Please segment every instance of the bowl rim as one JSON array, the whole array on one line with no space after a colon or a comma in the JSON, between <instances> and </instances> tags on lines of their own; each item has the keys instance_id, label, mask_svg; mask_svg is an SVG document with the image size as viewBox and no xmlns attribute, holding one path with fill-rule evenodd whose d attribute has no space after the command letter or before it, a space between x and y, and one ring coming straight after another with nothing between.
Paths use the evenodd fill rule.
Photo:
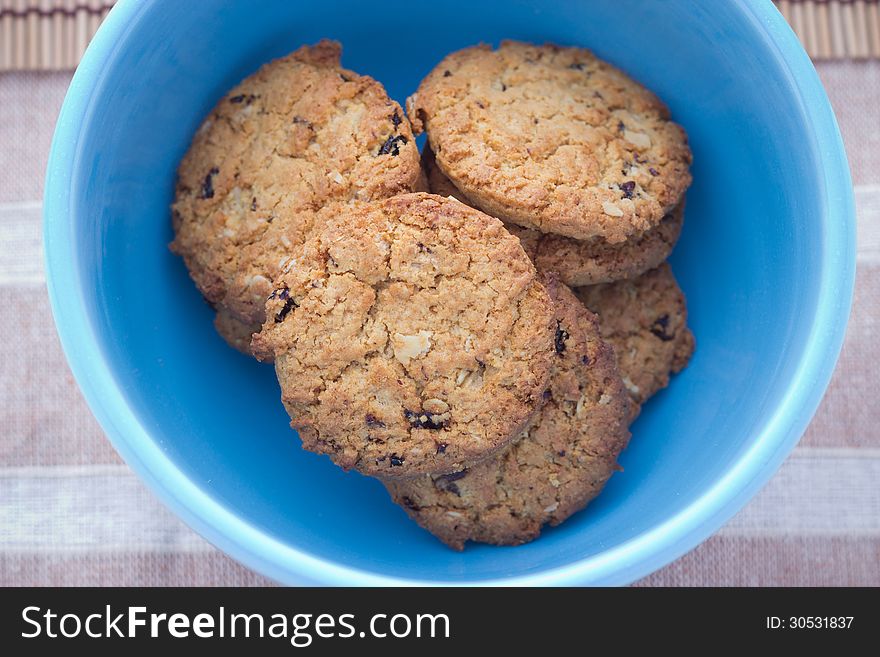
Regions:
<instances>
[{"instance_id":1,"label":"bowl rim","mask_svg":"<svg viewBox=\"0 0 880 657\"><path fill-rule=\"evenodd\" d=\"M153 441L120 391L85 309L70 216L76 191L72 183L80 164L82 127L94 113L92 100L104 82L105 62L113 58L125 38L155 2L118 1L87 50L71 82L59 116L49 156L43 205L44 259L51 309L68 363L95 417L123 459L166 505L196 531L232 558L272 579L286 584L363 585L533 585L628 584L666 565L708 538L770 479L802 435L824 394L839 355L850 311L855 274L855 216L852 183L840 132L827 95L811 62L791 29L770 0L734 0L786 74L799 99L805 124L812 127L817 179L824 181L824 246L821 256L821 280L815 316L790 389L757 434L758 438L712 487L685 508L653 528L609 550L571 563L534 573L499 578L456 581L405 578L354 568L293 548L242 519L187 478Z\"/></svg>"}]
</instances>

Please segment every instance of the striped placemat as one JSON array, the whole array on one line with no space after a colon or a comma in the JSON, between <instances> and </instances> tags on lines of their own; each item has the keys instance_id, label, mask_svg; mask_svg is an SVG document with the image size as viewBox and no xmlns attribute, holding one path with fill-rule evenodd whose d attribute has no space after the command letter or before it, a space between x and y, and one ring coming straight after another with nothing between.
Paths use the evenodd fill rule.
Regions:
<instances>
[{"instance_id":1,"label":"striped placemat","mask_svg":"<svg viewBox=\"0 0 880 657\"><path fill-rule=\"evenodd\" d=\"M75 68L93 35L113 5L113 0L0 0L0 71L29 70L67 70Z\"/></svg>"},{"instance_id":2,"label":"striped placemat","mask_svg":"<svg viewBox=\"0 0 880 657\"><path fill-rule=\"evenodd\" d=\"M776 0L778 8L791 25L811 57L818 60L837 59L859 59L880 58L880 0Z\"/></svg>"},{"instance_id":3,"label":"striped placemat","mask_svg":"<svg viewBox=\"0 0 880 657\"><path fill-rule=\"evenodd\" d=\"M115 0L0 0L0 71L31 70L69 70L76 67L88 43L113 4ZM796 32L811 57L818 60L839 59L880 59L880 0L776 0L777 6Z\"/></svg>"},{"instance_id":4,"label":"striped placemat","mask_svg":"<svg viewBox=\"0 0 880 657\"><path fill-rule=\"evenodd\" d=\"M0 586L45 585L262 585L270 582L231 560L194 533L160 503L121 461L88 409L67 366L54 327L46 293L41 246L41 201L46 161L54 125L71 73L21 73L0 74ZM772 481L718 533L689 554L641 581L639 585L880 585L880 406L876 402L880 353L880 92L880 59L868 62L830 61L816 65L839 119L853 174L859 236L855 300L843 352L828 392L808 431Z\"/></svg>"}]
</instances>

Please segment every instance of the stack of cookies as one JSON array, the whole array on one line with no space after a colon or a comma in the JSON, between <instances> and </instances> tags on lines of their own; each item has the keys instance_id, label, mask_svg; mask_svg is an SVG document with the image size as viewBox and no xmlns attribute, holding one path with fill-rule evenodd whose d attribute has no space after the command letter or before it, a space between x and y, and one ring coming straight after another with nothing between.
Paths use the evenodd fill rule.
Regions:
<instances>
[{"instance_id":1,"label":"stack of cookies","mask_svg":"<svg viewBox=\"0 0 880 657\"><path fill-rule=\"evenodd\" d=\"M655 95L584 49L505 42L496 50L481 45L448 55L426 78L408 102L408 117L375 80L339 67L339 44L323 42L266 65L224 97L199 129L180 167L173 217L176 236L171 248L183 257L197 286L217 312L216 328L232 346L275 364L282 400L305 448L380 480L411 517L450 546L461 550L467 540L514 545L536 538L544 524L559 524L594 498L614 471L640 406L686 364L694 348L682 293L665 262L681 231L691 155L685 134ZM420 158L413 135L424 130L428 141Z\"/></svg>"}]
</instances>

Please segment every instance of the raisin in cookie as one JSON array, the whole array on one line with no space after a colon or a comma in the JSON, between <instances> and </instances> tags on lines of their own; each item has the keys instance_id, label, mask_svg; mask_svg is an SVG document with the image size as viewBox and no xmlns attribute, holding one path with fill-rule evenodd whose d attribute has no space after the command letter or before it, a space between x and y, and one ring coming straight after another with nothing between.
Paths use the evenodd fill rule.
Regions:
<instances>
[{"instance_id":1,"label":"raisin in cookie","mask_svg":"<svg viewBox=\"0 0 880 657\"><path fill-rule=\"evenodd\" d=\"M612 348L600 338L597 317L585 309L569 289L560 285L557 295L555 357L545 403L523 434L497 455L466 470L448 475L425 475L416 478L384 482L392 496L416 522L453 548L462 549L467 540L496 544L519 544L535 539L545 523L559 524L597 495L616 468L616 457L629 441L630 402L617 369Z\"/></svg>"},{"instance_id":2,"label":"raisin in cookie","mask_svg":"<svg viewBox=\"0 0 880 657\"><path fill-rule=\"evenodd\" d=\"M517 435L539 405L554 354L553 303L518 241L505 230L501 222L455 200L417 192L350 208L331 220L305 245L302 256L282 273L266 306L266 323L251 345L256 353L273 355L284 403L306 449L328 455L342 468L388 477L455 472L494 453Z\"/></svg>"},{"instance_id":3,"label":"raisin in cookie","mask_svg":"<svg viewBox=\"0 0 880 657\"><path fill-rule=\"evenodd\" d=\"M684 199L658 225L619 244L611 244L601 238L579 240L526 228L509 223L505 225L510 232L520 238L524 248L540 271L556 272L562 282L573 287L597 284L635 277L661 264L671 253L681 233L684 215ZM422 163L430 191L441 196L451 196L469 204L474 205L438 168L432 151L427 146L422 153Z\"/></svg>"},{"instance_id":4,"label":"raisin in cookie","mask_svg":"<svg viewBox=\"0 0 880 657\"><path fill-rule=\"evenodd\" d=\"M678 372L686 366L695 348L694 336L688 328L685 297L678 285L668 264L664 264L635 279L608 284L580 288L575 292L588 309L598 314L603 338L613 345L625 384L636 404L640 405L659 390L668 385L670 374Z\"/></svg>"},{"instance_id":5,"label":"raisin in cookie","mask_svg":"<svg viewBox=\"0 0 880 657\"><path fill-rule=\"evenodd\" d=\"M271 282L282 257L290 257L316 224L318 209L331 204L383 198L412 190L419 176L418 152L409 123L399 105L390 100L382 86L374 80L339 67L340 47L336 42L324 41L267 64L224 96L201 125L179 167L175 201L172 206L175 234L171 249L183 257L195 283L208 301L229 315L217 321L228 329L233 318L243 325L263 324L265 300L272 290Z\"/></svg>"},{"instance_id":6,"label":"raisin in cookie","mask_svg":"<svg viewBox=\"0 0 880 657\"><path fill-rule=\"evenodd\" d=\"M496 217L529 228L583 240L599 237L616 244L659 225L678 203L691 180L689 169L692 157L684 130L670 120L668 108L653 94L619 70L583 49L506 41L496 51L484 44L449 54L423 81L407 104L416 131L425 130L441 171L478 207Z\"/></svg>"}]
</instances>

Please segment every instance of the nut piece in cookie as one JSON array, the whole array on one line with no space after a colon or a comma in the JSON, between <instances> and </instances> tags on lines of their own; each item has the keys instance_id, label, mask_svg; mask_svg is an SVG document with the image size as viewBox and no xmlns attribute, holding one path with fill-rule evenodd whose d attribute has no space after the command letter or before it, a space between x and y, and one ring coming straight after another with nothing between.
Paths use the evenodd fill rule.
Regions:
<instances>
[{"instance_id":1,"label":"nut piece in cookie","mask_svg":"<svg viewBox=\"0 0 880 657\"><path fill-rule=\"evenodd\" d=\"M425 130L440 169L473 204L491 215L525 227L583 240L599 237L616 244L659 225L679 201L691 180L689 169L692 157L683 128L671 121L668 109L657 97L627 75L584 49L507 41L495 50L485 45L467 48L446 56L407 101L416 132Z\"/></svg>"},{"instance_id":2,"label":"nut piece in cookie","mask_svg":"<svg viewBox=\"0 0 880 657\"><path fill-rule=\"evenodd\" d=\"M521 436L494 456L463 471L445 475L425 475L416 478L384 481L393 498L415 521L454 549L462 549L467 540L512 546L535 539L544 524L559 524L595 497L616 469L616 458L629 439L630 402L617 369L612 348L600 338L597 317L585 309L569 289L561 285L556 293L557 300L554 361L545 403Z\"/></svg>"},{"instance_id":3,"label":"nut piece in cookie","mask_svg":"<svg viewBox=\"0 0 880 657\"><path fill-rule=\"evenodd\" d=\"M420 173L418 153L408 119L377 81L339 67L340 44L323 41L266 64L223 97L203 121L179 167L172 217L175 236L170 248L182 257L194 281L208 301L237 321L247 325L263 323L266 298L272 291L272 280L320 220L318 208L386 197L413 190Z\"/></svg>"},{"instance_id":4,"label":"nut piece in cookie","mask_svg":"<svg viewBox=\"0 0 880 657\"><path fill-rule=\"evenodd\" d=\"M669 383L670 374L680 372L687 364L695 349L694 336L687 326L687 312L684 294L678 285L668 264L664 264L632 280L580 288L575 291L587 308L598 314L603 338L613 345L624 382L636 404L640 405Z\"/></svg>"},{"instance_id":5,"label":"nut piece in cookie","mask_svg":"<svg viewBox=\"0 0 880 657\"><path fill-rule=\"evenodd\" d=\"M505 230L501 222L452 199L417 192L344 209L307 243L296 264L280 276L266 307L266 323L251 345L257 353L273 356L284 403L307 450L329 455L339 466L386 477L453 472L488 457L518 435L540 403L554 355L553 303L518 241Z\"/></svg>"}]
</instances>

